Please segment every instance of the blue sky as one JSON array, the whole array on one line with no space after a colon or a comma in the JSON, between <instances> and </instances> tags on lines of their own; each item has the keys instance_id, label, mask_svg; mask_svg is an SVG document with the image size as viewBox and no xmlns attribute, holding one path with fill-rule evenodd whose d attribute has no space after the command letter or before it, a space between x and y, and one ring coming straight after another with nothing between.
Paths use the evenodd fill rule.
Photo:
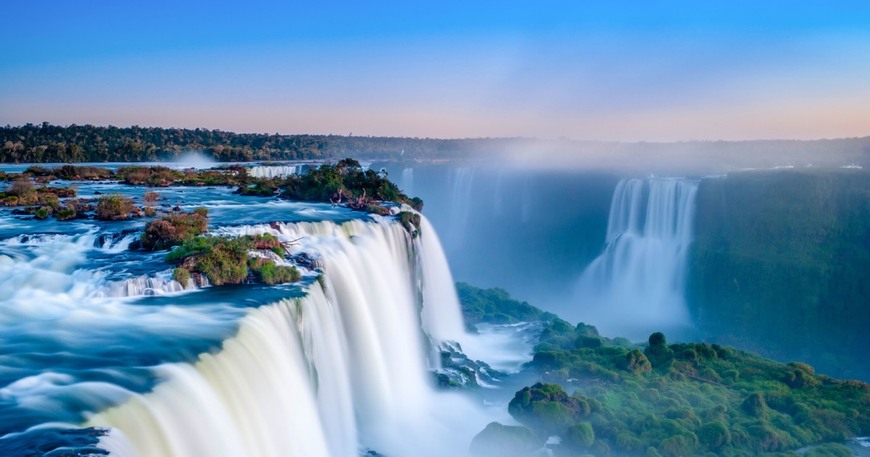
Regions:
<instances>
[{"instance_id":1,"label":"blue sky","mask_svg":"<svg viewBox=\"0 0 870 457\"><path fill-rule=\"evenodd\" d=\"M702 2L673 1L617 2L439 2L425 5L402 2L186 2L182 5L160 1L5 1L3 26L0 30L0 125L38 122L217 128L245 132L320 133L446 137L515 136L566 137L580 139L666 141L704 139L812 138L870 136L870 4L854 2Z\"/></svg>"}]
</instances>

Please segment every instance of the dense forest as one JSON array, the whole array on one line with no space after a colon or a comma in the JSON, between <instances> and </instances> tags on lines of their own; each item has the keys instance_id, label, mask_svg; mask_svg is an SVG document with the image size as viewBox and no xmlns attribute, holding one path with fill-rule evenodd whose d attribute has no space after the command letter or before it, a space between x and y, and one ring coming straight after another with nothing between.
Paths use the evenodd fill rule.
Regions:
<instances>
[{"instance_id":1,"label":"dense forest","mask_svg":"<svg viewBox=\"0 0 870 457\"><path fill-rule=\"evenodd\" d=\"M141 127L123 127L83 125L57 126L46 123L0 127L1 163L137 162L172 160L189 151L196 151L219 162L338 159L348 157L369 161L420 161L495 160L524 166L546 164L558 167L578 167L628 170L645 173L710 173L748 168L801 167L837 167L851 164L870 167L870 137L804 141L792 140L732 141L693 141L669 143L584 141L566 139L506 138L483 138L449 139L325 135L296 134L292 135L224 132L220 130Z\"/></svg>"},{"instance_id":2,"label":"dense forest","mask_svg":"<svg viewBox=\"0 0 870 457\"><path fill-rule=\"evenodd\" d=\"M352 136L318 135L241 134L217 130L197 129L125 127L82 125L59 126L43 123L39 125L10 126L0 127L0 145L2 149L2 162L11 163L134 162L171 160L187 151L198 151L215 160L223 162L343 158L351 155L359 158L384 160L405 158L436 157L446 159L460 157L466 153L493 147L506 140L472 139L448 140L420 138L356 137Z\"/></svg>"},{"instance_id":3,"label":"dense forest","mask_svg":"<svg viewBox=\"0 0 870 457\"><path fill-rule=\"evenodd\" d=\"M870 285L867 280L870 269L870 174L864 169L730 173L727 177L702 180L698 191L695 242L692 248L689 295L699 327L716 342L736 345L780 360L797 359L810 362L822 371L840 376L870 379L870 336L866 331L870 318Z\"/></svg>"}]
</instances>

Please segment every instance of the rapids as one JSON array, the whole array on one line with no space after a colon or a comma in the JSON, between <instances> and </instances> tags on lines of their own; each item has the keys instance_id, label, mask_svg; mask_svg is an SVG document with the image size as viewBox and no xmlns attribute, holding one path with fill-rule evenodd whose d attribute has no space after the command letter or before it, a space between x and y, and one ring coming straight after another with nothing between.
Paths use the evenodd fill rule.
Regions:
<instances>
[{"instance_id":1,"label":"rapids","mask_svg":"<svg viewBox=\"0 0 870 457\"><path fill-rule=\"evenodd\" d=\"M436 390L432 371L439 368L438 345L447 339L469 345L475 357L508 360L507 366L518 367L529 357L532 341L494 336L505 329L485 330L482 337L466 334L449 268L434 227L423 217L420 236L413 238L392 218L368 215L330 206L233 195L228 188L158 188L163 207L209 208L211 233L232 235L271 233L291 245L290 259L301 252L316 259L321 271L300 267L304 280L298 284L267 286L255 284L200 288L172 280L171 267L162 260L163 254L128 250L145 223L141 220L111 223L85 220L71 222L37 221L0 209L0 452L13 457L36 449L125 456L358 456L371 450L388 455L464 455L472 436L493 420L509 421L503 406L485 406L473 396ZM81 183L78 194L89 197L118 191L140 200L145 189L109 183ZM507 347L519 348L519 355L507 356Z\"/></svg>"}]
</instances>

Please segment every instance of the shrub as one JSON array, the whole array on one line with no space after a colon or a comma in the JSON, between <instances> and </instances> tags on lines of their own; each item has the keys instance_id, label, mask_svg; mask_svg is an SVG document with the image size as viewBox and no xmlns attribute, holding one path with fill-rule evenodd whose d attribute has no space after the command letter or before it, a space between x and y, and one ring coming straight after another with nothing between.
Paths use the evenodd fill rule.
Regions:
<instances>
[{"instance_id":1,"label":"shrub","mask_svg":"<svg viewBox=\"0 0 870 457\"><path fill-rule=\"evenodd\" d=\"M599 348L603 345L601 337L581 335L576 338L575 343L576 348Z\"/></svg>"},{"instance_id":2,"label":"shrub","mask_svg":"<svg viewBox=\"0 0 870 457\"><path fill-rule=\"evenodd\" d=\"M819 385L820 381L816 378L813 367L804 363L789 363L786 367L786 373L783 378L783 382L793 388L798 388L815 387Z\"/></svg>"},{"instance_id":3,"label":"shrub","mask_svg":"<svg viewBox=\"0 0 870 457\"><path fill-rule=\"evenodd\" d=\"M825 444L816 448L807 451L804 455L804 457L852 457L854 454L849 448L841 444L833 443Z\"/></svg>"},{"instance_id":4,"label":"shrub","mask_svg":"<svg viewBox=\"0 0 870 457\"><path fill-rule=\"evenodd\" d=\"M715 421L702 425L697 431L697 435L700 442L704 447L714 451L731 443L731 435L726 425L719 421Z\"/></svg>"},{"instance_id":5,"label":"shrub","mask_svg":"<svg viewBox=\"0 0 870 457\"><path fill-rule=\"evenodd\" d=\"M52 173L60 179L67 180L97 180L108 179L112 177L112 172L106 168L98 167L63 165L63 166L52 169Z\"/></svg>"},{"instance_id":6,"label":"shrub","mask_svg":"<svg viewBox=\"0 0 870 457\"><path fill-rule=\"evenodd\" d=\"M595 434L592 425L588 422L581 422L567 428L567 429L562 436L562 444L573 450L580 451L592 446L595 441Z\"/></svg>"},{"instance_id":7,"label":"shrub","mask_svg":"<svg viewBox=\"0 0 870 457\"><path fill-rule=\"evenodd\" d=\"M277 253L275 250L280 249L280 255L284 254L283 246L278 238L268 233L253 235L251 239L254 249L266 250L267 249Z\"/></svg>"},{"instance_id":8,"label":"shrub","mask_svg":"<svg viewBox=\"0 0 870 457\"><path fill-rule=\"evenodd\" d=\"M659 446L659 450L664 457L683 457L696 454L694 451L697 446L697 437L693 434L689 433L669 437L663 440Z\"/></svg>"},{"instance_id":9,"label":"shrub","mask_svg":"<svg viewBox=\"0 0 870 457\"><path fill-rule=\"evenodd\" d=\"M113 194L100 197L96 208L95 217L100 220L121 220L129 218L134 206L132 199L119 194Z\"/></svg>"},{"instance_id":10,"label":"shrub","mask_svg":"<svg viewBox=\"0 0 870 457\"><path fill-rule=\"evenodd\" d=\"M186 288L189 283L191 278L189 270L185 268L181 267L176 267L173 272L173 279L180 284Z\"/></svg>"},{"instance_id":11,"label":"shrub","mask_svg":"<svg viewBox=\"0 0 870 457\"><path fill-rule=\"evenodd\" d=\"M44 206L40 208L35 212L35 218L41 220L47 219L51 213L52 212L52 208L47 206Z\"/></svg>"},{"instance_id":12,"label":"shrub","mask_svg":"<svg viewBox=\"0 0 870 457\"><path fill-rule=\"evenodd\" d=\"M296 282L301 279L301 275L295 266L289 266L277 265L274 261L268 260L263 262L257 267L253 269L255 274L259 280L266 284L272 285L282 283Z\"/></svg>"},{"instance_id":13,"label":"shrub","mask_svg":"<svg viewBox=\"0 0 870 457\"><path fill-rule=\"evenodd\" d=\"M238 188L236 192L245 196L274 196L278 190L277 187L271 179L256 179L249 183Z\"/></svg>"},{"instance_id":14,"label":"shrub","mask_svg":"<svg viewBox=\"0 0 870 457\"><path fill-rule=\"evenodd\" d=\"M198 208L190 213L173 213L146 223L145 231L141 237L142 248L148 250L162 250L191 240L196 236L204 233L207 229L208 222L207 209L203 208Z\"/></svg>"},{"instance_id":15,"label":"shrub","mask_svg":"<svg viewBox=\"0 0 870 457\"><path fill-rule=\"evenodd\" d=\"M582 417L589 414L590 410L589 403L582 399L571 397L558 385L537 383L533 386L520 390L510 402L508 411L518 421L529 426L543 434L558 434L577 422Z\"/></svg>"},{"instance_id":16,"label":"shrub","mask_svg":"<svg viewBox=\"0 0 870 457\"><path fill-rule=\"evenodd\" d=\"M13 181L11 185L5 190L6 194L19 197L20 198L26 195L30 194L34 192L34 188L32 182L28 179L24 177L19 177Z\"/></svg>"},{"instance_id":17,"label":"shrub","mask_svg":"<svg viewBox=\"0 0 870 457\"><path fill-rule=\"evenodd\" d=\"M35 176L52 176L52 170L41 166L34 165L27 168L24 173L29 174Z\"/></svg>"},{"instance_id":18,"label":"shrub","mask_svg":"<svg viewBox=\"0 0 870 457\"><path fill-rule=\"evenodd\" d=\"M238 240L220 240L213 246L211 250L197 257L195 264L195 270L206 275L211 283L217 286L225 284L239 284L245 281L248 273L247 260L249 245Z\"/></svg>"},{"instance_id":19,"label":"shrub","mask_svg":"<svg viewBox=\"0 0 870 457\"><path fill-rule=\"evenodd\" d=\"M624 361L624 369L633 373L638 374L648 373L652 371L652 366L646 356L642 352L637 349L633 349L626 354Z\"/></svg>"},{"instance_id":20,"label":"shrub","mask_svg":"<svg viewBox=\"0 0 870 457\"><path fill-rule=\"evenodd\" d=\"M51 207L52 209L56 209L60 207L60 201L57 195L51 193L47 193L39 192L37 200L40 205L47 206Z\"/></svg>"},{"instance_id":21,"label":"shrub","mask_svg":"<svg viewBox=\"0 0 870 457\"><path fill-rule=\"evenodd\" d=\"M152 191L148 191L144 193L143 199L145 203L153 205L155 203L159 200L159 193Z\"/></svg>"},{"instance_id":22,"label":"shrub","mask_svg":"<svg viewBox=\"0 0 870 457\"><path fill-rule=\"evenodd\" d=\"M55 214L56 219L60 221L66 221L71 220L76 218L77 212L72 208L66 207L57 211Z\"/></svg>"},{"instance_id":23,"label":"shrub","mask_svg":"<svg viewBox=\"0 0 870 457\"><path fill-rule=\"evenodd\" d=\"M764 397L761 393L757 392L750 395L742 402L741 407L745 413L753 417L762 417L767 409L767 406Z\"/></svg>"}]
</instances>

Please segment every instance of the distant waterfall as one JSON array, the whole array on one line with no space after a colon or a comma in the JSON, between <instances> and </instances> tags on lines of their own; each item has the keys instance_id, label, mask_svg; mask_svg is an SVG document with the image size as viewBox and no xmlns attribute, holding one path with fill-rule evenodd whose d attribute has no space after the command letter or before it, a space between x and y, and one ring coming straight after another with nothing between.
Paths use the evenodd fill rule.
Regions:
<instances>
[{"instance_id":1,"label":"distant waterfall","mask_svg":"<svg viewBox=\"0 0 870 457\"><path fill-rule=\"evenodd\" d=\"M651 179L627 179L619 182L613 196L609 218L604 252L589 265L580 277L577 288L577 307L580 318L599 326L603 333L610 335L622 335L641 340L653 331L685 328L689 322L684 296L687 254L692 237L697 182L681 179Z\"/></svg>"},{"instance_id":2,"label":"distant waterfall","mask_svg":"<svg viewBox=\"0 0 870 457\"><path fill-rule=\"evenodd\" d=\"M250 167L249 174L250 176L256 178L267 178L269 179L279 177L285 177L300 173L301 167L296 165L262 165L258 166Z\"/></svg>"},{"instance_id":3,"label":"distant waterfall","mask_svg":"<svg viewBox=\"0 0 870 457\"><path fill-rule=\"evenodd\" d=\"M409 196L415 196L414 191L414 168L404 168L402 172L401 180L400 184L402 192Z\"/></svg>"},{"instance_id":4,"label":"distant waterfall","mask_svg":"<svg viewBox=\"0 0 870 457\"><path fill-rule=\"evenodd\" d=\"M444 436L449 420L434 428L431 421L437 410L474 417L456 398L442 393L437 400L427 374L428 337L460 339L463 325L450 274L434 230L424 218L420 238L413 241L399 224L384 219L379 222L350 221L341 225L329 222L262 225L230 228L238 233L267 233L301 244L293 249L317 254L325 272L320 280L312 282L304 298L285 300L249 311L235 337L225 341L219 353L201 355L196 365L164 364L158 368L164 380L151 393L136 395L123 404L92 416L86 425L113 427L112 439L101 443L116 455L128 456L133 448L137 457L164 456L311 456L356 457L371 448L386 455L463 455L471 437ZM486 424L482 417L479 424L461 426L473 431Z\"/></svg>"},{"instance_id":5,"label":"distant waterfall","mask_svg":"<svg viewBox=\"0 0 870 457\"><path fill-rule=\"evenodd\" d=\"M452 178L452 187L450 205L450 222L448 234L450 245L454 248L460 247L465 234L471 209L472 187L476 170L472 167L459 167L454 172Z\"/></svg>"}]
</instances>

